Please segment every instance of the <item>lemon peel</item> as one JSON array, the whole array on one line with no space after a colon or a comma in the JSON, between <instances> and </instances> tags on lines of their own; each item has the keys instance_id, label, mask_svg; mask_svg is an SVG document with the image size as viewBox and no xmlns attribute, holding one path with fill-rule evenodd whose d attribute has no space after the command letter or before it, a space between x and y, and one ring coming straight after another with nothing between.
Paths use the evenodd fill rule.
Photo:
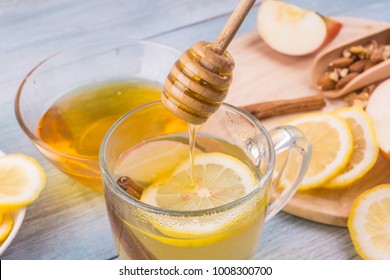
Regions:
<instances>
[{"instance_id":1,"label":"lemon peel","mask_svg":"<svg viewBox=\"0 0 390 280\"><path fill-rule=\"evenodd\" d=\"M1 216L3 216L1 221L0 224L0 243L1 243L7 238L11 231L13 226L13 220L9 214L4 214Z\"/></svg>"}]
</instances>

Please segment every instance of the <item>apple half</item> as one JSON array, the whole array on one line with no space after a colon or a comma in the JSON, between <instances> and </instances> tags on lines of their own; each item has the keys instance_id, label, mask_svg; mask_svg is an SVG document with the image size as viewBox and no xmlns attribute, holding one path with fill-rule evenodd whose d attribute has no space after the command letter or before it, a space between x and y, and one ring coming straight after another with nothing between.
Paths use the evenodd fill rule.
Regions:
<instances>
[{"instance_id":1,"label":"apple half","mask_svg":"<svg viewBox=\"0 0 390 280\"><path fill-rule=\"evenodd\" d=\"M257 18L257 28L260 35L269 46L278 52L289 55L298 56L310 54L318 50L327 44L335 38L342 27L341 23L310 10L306 10L290 4L275 0L264 0L260 6Z\"/></svg>"},{"instance_id":2,"label":"apple half","mask_svg":"<svg viewBox=\"0 0 390 280\"><path fill-rule=\"evenodd\" d=\"M378 86L371 95L366 108L366 111L371 118L375 129L381 153L386 159L390 161L390 79L387 79Z\"/></svg>"}]
</instances>

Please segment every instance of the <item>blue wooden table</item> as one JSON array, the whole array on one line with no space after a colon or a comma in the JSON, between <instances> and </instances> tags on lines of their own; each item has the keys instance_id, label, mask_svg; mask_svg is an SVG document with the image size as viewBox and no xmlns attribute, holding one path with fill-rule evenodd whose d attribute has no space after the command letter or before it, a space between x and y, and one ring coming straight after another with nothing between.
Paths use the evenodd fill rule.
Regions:
<instances>
[{"instance_id":1,"label":"blue wooden table","mask_svg":"<svg viewBox=\"0 0 390 280\"><path fill-rule=\"evenodd\" d=\"M21 130L16 122L13 106L16 91L23 78L35 65L54 52L76 44L101 39L115 40L120 39L145 39L165 44L183 51L199 40L213 41L239 0L81 0L0 0L0 149L7 153L23 153L35 157L43 166L47 175L47 185L38 200L28 207L25 220L19 233L1 259L116 259L116 254L106 214L103 196L75 182L60 172L41 156ZM292 216L285 213L280 213L266 225L255 258L260 259L358 259L350 239L347 229L319 224ZM285 0L289 2L331 16L345 16L366 18L390 22L390 1L382 0L346 0L342 1L308 0ZM238 35L248 32L255 29L255 21L260 0L258 1L243 24Z\"/></svg>"}]
</instances>

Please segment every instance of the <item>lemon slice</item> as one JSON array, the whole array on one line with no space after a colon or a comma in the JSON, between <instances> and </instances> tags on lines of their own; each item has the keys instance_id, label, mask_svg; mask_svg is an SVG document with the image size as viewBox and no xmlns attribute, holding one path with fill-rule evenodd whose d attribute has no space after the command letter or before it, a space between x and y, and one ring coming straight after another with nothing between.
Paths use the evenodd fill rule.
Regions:
<instances>
[{"instance_id":1,"label":"lemon slice","mask_svg":"<svg viewBox=\"0 0 390 280\"><path fill-rule=\"evenodd\" d=\"M6 212L25 206L33 202L38 196L44 187L46 179L44 171L37 161L30 157L20 154L11 154L0 157L0 210Z\"/></svg>"},{"instance_id":2,"label":"lemon slice","mask_svg":"<svg viewBox=\"0 0 390 280\"><path fill-rule=\"evenodd\" d=\"M364 259L383 259L390 260L390 184L384 184L378 186L363 193L355 200L350 213L348 221L348 227L353 243L358 254Z\"/></svg>"},{"instance_id":3,"label":"lemon slice","mask_svg":"<svg viewBox=\"0 0 390 280\"><path fill-rule=\"evenodd\" d=\"M350 160L345 169L328 183L326 185L327 188L332 188L345 187L363 177L374 165L377 159L379 150L376 138L374 127L371 120L366 112L362 109L358 107L348 107L350 108L345 108L334 111L335 114L343 118L348 124L351 130L353 138L353 152Z\"/></svg>"},{"instance_id":4,"label":"lemon slice","mask_svg":"<svg viewBox=\"0 0 390 280\"><path fill-rule=\"evenodd\" d=\"M241 161L229 155L214 152L197 154L194 159L196 186L192 185L190 177L190 161L187 160L177 167L170 176L146 188L142 194L141 201L148 204L162 208L183 211L191 211L202 210L217 207L239 199L256 188L257 180L255 174L248 166ZM166 236L152 236L164 243L178 247L193 247L208 246L228 237L235 231L249 223L246 219L253 218L252 209L235 209L237 213L247 212L249 216L238 216L232 219L234 213L223 215L201 217L194 219L183 216L167 219L158 217L150 219L156 229ZM264 211L267 200L265 197L263 205L256 207L258 215Z\"/></svg>"},{"instance_id":5,"label":"lemon slice","mask_svg":"<svg viewBox=\"0 0 390 280\"><path fill-rule=\"evenodd\" d=\"M246 195L248 193L253 190L256 185L256 179L252 170L240 160L222 153L203 153L195 156L194 160L195 164L194 169L194 173L196 181L196 187L192 186L190 175L190 161L188 160L176 168L171 177L164 181L160 181L145 189L141 197L141 201L148 204L162 208L184 211L193 211L207 209L217 207L226 204Z\"/></svg>"},{"instance_id":6,"label":"lemon slice","mask_svg":"<svg viewBox=\"0 0 390 280\"><path fill-rule=\"evenodd\" d=\"M4 214L2 219L0 223L0 243L2 243L8 236L12 229L13 225L13 221L10 215L8 214Z\"/></svg>"},{"instance_id":7,"label":"lemon slice","mask_svg":"<svg viewBox=\"0 0 390 280\"><path fill-rule=\"evenodd\" d=\"M300 129L312 145L312 157L306 174L301 183L299 190L303 190L315 188L322 186L333 178L345 168L351 157L353 145L352 133L347 123L341 118L335 115L328 113L315 113L304 115L289 121L285 124L294 126ZM281 185L290 184L295 180L289 176L284 176L281 180ZM290 172L288 174L296 174L297 172Z\"/></svg>"}]
</instances>

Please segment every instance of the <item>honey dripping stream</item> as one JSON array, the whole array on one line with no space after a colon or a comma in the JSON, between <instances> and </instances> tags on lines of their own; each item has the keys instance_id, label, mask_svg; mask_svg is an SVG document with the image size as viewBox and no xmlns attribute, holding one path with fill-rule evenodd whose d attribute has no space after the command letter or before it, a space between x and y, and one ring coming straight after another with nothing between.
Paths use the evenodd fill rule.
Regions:
<instances>
[{"instance_id":1,"label":"honey dripping stream","mask_svg":"<svg viewBox=\"0 0 390 280\"><path fill-rule=\"evenodd\" d=\"M197 188L197 184L195 176L195 163L194 159L195 155L196 132L198 125L195 125L188 123L189 137L189 152L190 164L190 168L189 172L190 174L191 186Z\"/></svg>"}]
</instances>

